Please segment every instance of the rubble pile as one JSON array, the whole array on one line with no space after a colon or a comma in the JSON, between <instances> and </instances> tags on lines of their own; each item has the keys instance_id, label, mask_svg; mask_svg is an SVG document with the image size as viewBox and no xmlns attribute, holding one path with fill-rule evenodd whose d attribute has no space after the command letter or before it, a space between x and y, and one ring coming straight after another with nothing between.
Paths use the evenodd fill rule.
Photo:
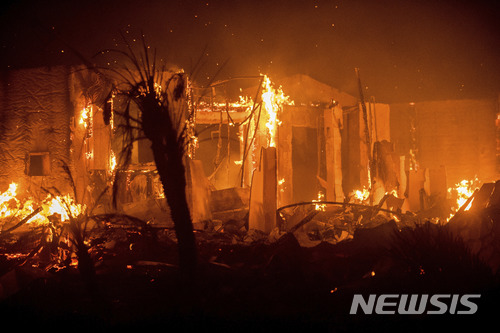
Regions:
<instances>
[{"instance_id":1,"label":"rubble pile","mask_svg":"<svg viewBox=\"0 0 500 333\"><path fill-rule=\"evenodd\" d=\"M432 219L425 219L414 213L387 210L380 207L356 204L342 204L318 206L314 203L292 206L279 211L279 224L270 234L248 227L246 209L237 201L238 209L230 209L228 202L219 202L218 220L199 224L195 230L199 256L198 282L195 288L197 307L204 318L252 318L257 320L272 317L278 320L292 320L294 312L304 314L314 322L345 320L339 308L348 308L352 293L388 291L395 286L408 292L445 292L454 286L464 290L479 292L488 291L483 300L488 303L498 293L500 228L499 182L484 185L475 193L469 210L461 209L446 223L437 223ZM43 307L46 318L86 318L90 316L101 323L143 323L151 319L173 320L173 316L184 318L178 307L184 300L183 290L178 288L177 241L173 227L157 225L123 214L86 216L89 221L84 235L86 247L93 263L98 288L106 300L106 310L96 306L86 293L86 286L76 246L66 229L42 225L0 232L0 299L5 311L16 308L37 312Z\"/></svg>"}]
</instances>

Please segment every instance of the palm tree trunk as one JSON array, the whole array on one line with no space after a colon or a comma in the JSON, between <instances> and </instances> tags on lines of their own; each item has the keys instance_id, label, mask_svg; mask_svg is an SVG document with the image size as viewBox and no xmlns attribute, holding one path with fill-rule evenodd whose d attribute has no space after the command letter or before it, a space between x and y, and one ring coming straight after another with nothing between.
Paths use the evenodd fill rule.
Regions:
<instances>
[{"instance_id":1,"label":"palm tree trunk","mask_svg":"<svg viewBox=\"0 0 500 333\"><path fill-rule=\"evenodd\" d=\"M180 271L183 278L191 280L194 276L197 264L197 257L196 244L190 212L186 197L186 181L185 168L183 162L183 155L173 143L171 147L166 147L162 144L158 142L152 142L152 148L156 165L163 187L166 199L171 211L171 215L174 225L178 243L178 254ZM170 150L166 155L165 149Z\"/></svg>"}]
</instances>

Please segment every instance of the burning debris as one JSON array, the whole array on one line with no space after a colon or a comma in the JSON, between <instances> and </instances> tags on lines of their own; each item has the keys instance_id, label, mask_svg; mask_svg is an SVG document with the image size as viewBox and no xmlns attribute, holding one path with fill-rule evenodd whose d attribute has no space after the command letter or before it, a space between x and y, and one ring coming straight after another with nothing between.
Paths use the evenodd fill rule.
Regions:
<instances>
[{"instance_id":1,"label":"burning debris","mask_svg":"<svg viewBox=\"0 0 500 333\"><path fill-rule=\"evenodd\" d=\"M452 210L456 213L460 209L467 203L467 205L463 208L465 211L469 210L472 204L473 196L475 192L479 187L479 181L477 177L473 180L463 180L458 183L453 187L448 189L448 192L454 197L456 197L456 204L453 205Z\"/></svg>"},{"instance_id":2,"label":"burning debris","mask_svg":"<svg viewBox=\"0 0 500 333\"><path fill-rule=\"evenodd\" d=\"M15 183L11 183L7 191L0 194L0 218L3 228L8 227L13 223L18 223L21 219L26 223L34 225L40 225L49 224L51 216L58 215L61 222L69 221L69 214L76 216L82 214L85 209L85 205L75 204L74 199L67 195L55 196L48 193L45 199L39 201L30 196L19 200L17 190L18 185ZM29 215L29 219L25 218ZM24 195L19 195L20 198Z\"/></svg>"}]
</instances>

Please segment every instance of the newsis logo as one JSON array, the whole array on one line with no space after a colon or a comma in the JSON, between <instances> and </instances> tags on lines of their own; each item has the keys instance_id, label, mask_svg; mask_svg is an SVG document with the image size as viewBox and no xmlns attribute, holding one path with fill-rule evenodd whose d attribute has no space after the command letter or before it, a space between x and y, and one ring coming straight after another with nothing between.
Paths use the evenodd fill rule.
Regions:
<instances>
[{"instance_id":1,"label":"newsis logo","mask_svg":"<svg viewBox=\"0 0 500 333\"><path fill-rule=\"evenodd\" d=\"M406 294L382 294L378 296L374 294L370 294L366 300L361 294L354 294L350 314L356 314L360 313L369 314L436 314L473 314L477 312L479 306L473 301L480 298L481 294L466 294L462 295L456 294L437 294L433 295L421 294L423 295L415 294L410 295Z\"/></svg>"}]
</instances>

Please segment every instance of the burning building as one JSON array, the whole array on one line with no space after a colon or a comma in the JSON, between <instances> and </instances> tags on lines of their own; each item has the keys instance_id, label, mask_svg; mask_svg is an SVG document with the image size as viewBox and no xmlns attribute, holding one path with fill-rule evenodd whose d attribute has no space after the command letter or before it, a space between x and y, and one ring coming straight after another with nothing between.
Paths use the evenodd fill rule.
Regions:
<instances>
[{"instance_id":1,"label":"burning building","mask_svg":"<svg viewBox=\"0 0 500 333\"><path fill-rule=\"evenodd\" d=\"M187 162L189 193L194 222L248 218L252 227L268 232L276 227L275 211L280 207L302 202L325 201L342 203L357 191L370 189L371 204L378 204L387 192L406 200L403 209L419 212L430 207L423 203L422 189L426 198L447 195L447 190L462 180L477 177L484 182L491 181L497 177L495 120L498 112L498 100L466 100L392 104L379 103L372 97L362 105L357 98L303 75L297 75L273 82L266 76L239 78L216 82L208 88L192 87L191 103L195 111L192 121L193 139ZM3 76L0 153L1 170L0 187L4 193L13 182L19 197L41 200L46 197L41 188L56 188L62 193L71 193L68 169L74 177L76 202L91 206L112 180L120 150L120 143L113 120L105 124L102 107L118 101L109 98L110 83L95 73L82 67L60 66L9 71ZM134 214L138 213L137 202L156 201L145 206L168 217L168 206L159 203L163 197L148 139L135 142L128 170L119 170L127 176L119 178L125 191L119 191L120 207ZM241 87L241 81L246 81L245 91ZM143 213L147 220L153 215Z\"/></svg>"},{"instance_id":2,"label":"burning building","mask_svg":"<svg viewBox=\"0 0 500 333\"><path fill-rule=\"evenodd\" d=\"M0 92L0 314L3 324L69 329L122 328L191 328L212 329L211 324L251 330L287 330L360 330L393 327L406 331L422 326L464 329L466 322L474 329L489 319L496 324L500 274L500 127L498 70L497 13L489 4L446 2L324 1L302 2L160 1L32 2L8 3L2 16ZM368 315L350 313L356 306ZM190 71L167 67L170 62Z\"/></svg>"},{"instance_id":3,"label":"burning building","mask_svg":"<svg viewBox=\"0 0 500 333\"><path fill-rule=\"evenodd\" d=\"M498 207L499 182L492 182L497 176L496 147L498 102L489 100L388 104L376 102L374 97L365 102L302 74L273 82L266 76L235 78L200 88L187 80L186 93L180 101L186 108L179 121L186 124L185 168L187 204L210 273L200 276L216 289L208 288L195 297L219 300L226 285L235 286L237 296L214 307L230 313L239 304L260 307L262 300L276 302L275 291L293 295L299 285L313 286L322 300L309 305L304 298L286 305L293 313L307 306L309 311L323 317L335 296L350 290L352 281L367 283L380 277L392 284L394 270L418 280L423 276L444 276L456 284L465 281L457 277L456 267L489 279L488 269L498 270L500 263L494 220L470 218L465 213ZM2 246L11 250L3 256L15 266L0 277L0 299L8 299L23 287L17 276L25 273L24 280L50 279L45 275L78 268L95 305L100 304L98 283L106 285L107 273L112 275L113 312L125 322L144 315L146 325L155 314L170 325L177 312L157 306L168 301L175 307L189 298L184 289L164 292L177 287L170 276L175 268L169 246L175 242L169 205L155 163L150 140L126 141L120 131L120 97L113 94L112 83L88 68L62 66L11 71L3 76L0 110L0 214ZM86 225L90 219L83 213L90 209L102 215L106 224L79 238L72 227ZM446 222L490 267L469 260L470 251L437 227ZM36 243L23 238L23 250L9 244L11 232L26 226L20 233L29 234L38 229ZM255 247L250 261L235 244L253 244L255 238L270 247ZM53 312L68 319L66 305L58 298L50 304ZM388 244L410 263L386 257ZM445 209L452 191L459 197L453 211ZM263 270L271 274L239 276L241 270ZM143 137L142 128L128 127L138 139ZM130 107L128 116L136 120L140 110ZM129 147L126 164L121 159L126 143ZM240 90L241 79L251 82ZM259 298L249 286L258 286ZM422 224L424 218L431 220L438 223ZM443 259L435 262L429 252ZM34 273L24 267L30 261ZM133 221L134 227L122 222ZM465 279L471 285L477 280Z\"/></svg>"}]
</instances>

